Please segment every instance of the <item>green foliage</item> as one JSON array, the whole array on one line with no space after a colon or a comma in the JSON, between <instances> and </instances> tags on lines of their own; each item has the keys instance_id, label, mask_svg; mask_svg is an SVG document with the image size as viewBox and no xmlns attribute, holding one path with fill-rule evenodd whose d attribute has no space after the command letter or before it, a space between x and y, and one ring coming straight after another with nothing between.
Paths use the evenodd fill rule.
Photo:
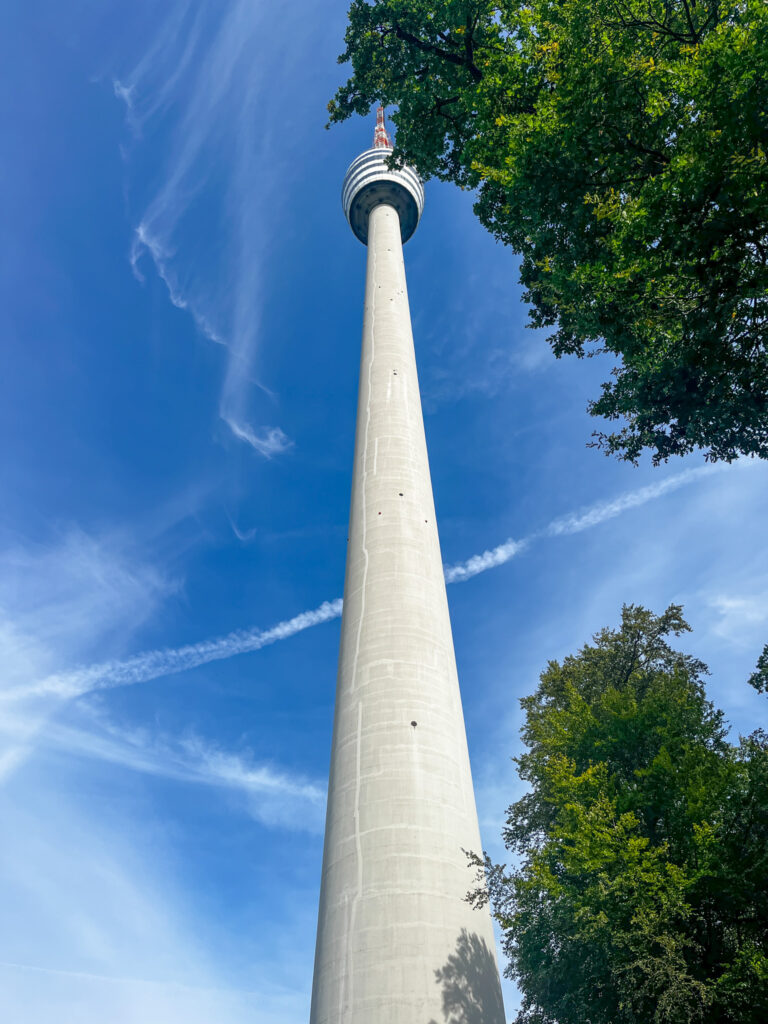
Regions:
<instances>
[{"instance_id":1,"label":"green foliage","mask_svg":"<svg viewBox=\"0 0 768 1024\"><path fill-rule=\"evenodd\" d=\"M523 699L525 752L517 761L530 792L509 808L504 838L519 860L515 870L486 863L488 888L483 884L471 897L476 903L491 898L509 961L508 973L517 980L525 999L515 1024L758 1024L768 1019L768 737L760 731L732 746L726 738L723 717L706 698L702 680L704 664L671 648L668 639L689 629L676 605L658 617L641 607L625 606L619 631L604 630L576 655L548 665L533 696Z\"/></svg>"},{"instance_id":2,"label":"green foliage","mask_svg":"<svg viewBox=\"0 0 768 1024\"><path fill-rule=\"evenodd\" d=\"M589 411L622 424L613 434L596 433L598 447L634 462L645 447L657 462L700 446L710 459L732 460L743 452L768 458L768 3L757 0L519 0L499 4L473 0L352 0L343 61L352 62L353 75L329 106L331 123L368 112L373 101L398 105L395 160L411 162L424 177L434 176L477 191L476 214L491 233L521 254L521 274L534 325L555 328L550 340L557 355L607 351L621 358Z\"/></svg>"},{"instance_id":3,"label":"green foliage","mask_svg":"<svg viewBox=\"0 0 768 1024\"><path fill-rule=\"evenodd\" d=\"M768 645L766 645L763 650L758 660L755 671L750 677L748 681L758 692L768 693Z\"/></svg>"}]
</instances>

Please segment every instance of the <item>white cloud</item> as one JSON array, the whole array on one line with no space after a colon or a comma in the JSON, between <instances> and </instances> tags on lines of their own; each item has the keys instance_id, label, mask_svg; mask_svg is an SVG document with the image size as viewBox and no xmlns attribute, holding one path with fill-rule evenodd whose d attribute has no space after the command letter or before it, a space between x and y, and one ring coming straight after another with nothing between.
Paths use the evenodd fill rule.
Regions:
<instances>
[{"instance_id":1,"label":"white cloud","mask_svg":"<svg viewBox=\"0 0 768 1024\"><path fill-rule=\"evenodd\" d=\"M135 121L133 99L133 88L127 87L117 79L113 79L113 90L116 97L124 102L126 109L126 117L129 123L133 128Z\"/></svg>"},{"instance_id":2,"label":"white cloud","mask_svg":"<svg viewBox=\"0 0 768 1024\"><path fill-rule=\"evenodd\" d=\"M229 514L228 517L233 533L241 543L249 543L258 534L258 527L252 527L245 530L241 530Z\"/></svg>"},{"instance_id":3,"label":"white cloud","mask_svg":"<svg viewBox=\"0 0 768 1024\"><path fill-rule=\"evenodd\" d=\"M216 344L225 345L225 341L212 325L208 318L197 307L194 301L184 296L180 285L172 268L172 253L165 250L157 239L153 238L145 225L142 223L136 228L129 258L133 272L139 281L145 281L139 266L142 254L146 252L150 255L157 273L166 286L171 303L178 308L189 312L202 334Z\"/></svg>"},{"instance_id":4,"label":"white cloud","mask_svg":"<svg viewBox=\"0 0 768 1024\"><path fill-rule=\"evenodd\" d=\"M288 183L299 140L283 135L276 146L273 128L284 118L282 90L269 87L286 72L286 51L294 56L290 73L300 77L314 43L303 8L287 7L276 22L270 6L241 0L222 6L182 2L173 4L136 67L113 84L116 95L126 104L127 118L135 138L128 162L129 176L158 182L146 203L132 242L130 261L136 277L141 280L140 260L147 252L174 305L187 311L205 337L226 347L227 355L218 413L236 438L269 459L285 451L291 445L281 427L253 428L252 388L260 387L256 365L261 331L264 270L272 234L279 231L281 206L290 198ZM156 145L158 128L168 145ZM143 136L152 137L153 145L144 144Z\"/></svg>"},{"instance_id":5,"label":"white cloud","mask_svg":"<svg viewBox=\"0 0 768 1024\"><path fill-rule=\"evenodd\" d=\"M626 492L606 502L599 502L580 511L568 514L555 520L546 528L545 533L550 536L573 534L598 525L627 511L638 507L722 470L728 468L721 463L713 465L710 464L684 471L638 489Z\"/></svg>"},{"instance_id":6,"label":"white cloud","mask_svg":"<svg viewBox=\"0 0 768 1024\"><path fill-rule=\"evenodd\" d=\"M538 539L574 534L597 526L625 512L639 507L711 475L725 467L720 464L705 466L687 470L654 483L625 493L607 501L597 503L554 520L545 528L519 540L510 539L498 546L445 569L446 583L461 582L506 563Z\"/></svg>"},{"instance_id":7,"label":"white cloud","mask_svg":"<svg viewBox=\"0 0 768 1024\"><path fill-rule=\"evenodd\" d=\"M326 789L316 783L255 760L250 750L240 753L223 750L194 734L180 738L153 735L146 729L127 730L116 726L91 709L86 709L86 727L60 723L49 723L40 733L35 746L75 757L98 760L132 771L185 783L229 790L244 800L246 810L257 820L266 825L317 832L322 831Z\"/></svg>"},{"instance_id":8,"label":"white cloud","mask_svg":"<svg viewBox=\"0 0 768 1024\"><path fill-rule=\"evenodd\" d=\"M279 980L285 971L270 961L270 951L263 942L255 946L261 955L244 985L218 949L214 926L226 931L226 922L211 922L204 930L189 916L192 909L174 869L174 859L159 824L138 819L110 825L103 812L92 818L58 791L40 792L34 785L0 796L4 835L0 853L0 875L6 883L0 909L0 1019L11 1024L49 1024L52 1019L72 1024L175 1024L245 1024L254 1020L254 1001L258 1001L259 1024L287 1024L305 1014L307 997L300 982L289 988Z\"/></svg>"},{"instance_id":9,"label":"white cloud","mask_svg":"<svg viewBox=\"0 0 768 1024\"><path fill-rule=\"evenodd\" d=\"M31 751L32 747L18 742L18 735L12 737L14 745L0 752L0 783L4 782L7 777L10 777L23 762Z\"/></svg>"},{"instance_id":10,"label":"white cloud","mask_svg":"<svg viewBox=\"0 0 768 1024\"><path fill-rule=\"evenodd\" d=\"M519 541L511 539L494 548L475 555L463 562L445 567L445 578L447 583L461 582L495 567L505 564L526 547L527 541L523 540Z\"/></svg>"},{"instance_id":11,"label":"white cloud","mask_svg":"<svg viewBox=\"0 0 768 1024\"><path fill-rule=\"evenodd\" d=\"M0 817L4 823L0 859L3 897L0 901L0 1019L11 1024L46 1024L55 1019L71 1024L174 1024L245 1024L253 1019L253 1002L258 1001L260 1024L284 1024L307 1016L306 979L286 981L282 953L273 956L268 942L242 936L257 952L254 969L232 982L236 974L219 949L210 919L203 930L188 915L196 909L194 897L183 894L161 821L151 821L145 806L131 819L131 800L116 808L96 803L93 818L86 809L93 794L73 781L98 778L98 772L77 773L77 757L227 794L226 800L266 826L320 832L325 792L314 782L257 760L248 750L227 751L196 736L176 738L118 729L82 704L66 707L60 693L50 693L27 700L0 703ZM123 540L70 530L54 544L14 543L0 552L0 654L3 692L47 674L57 665L92 656L104 644L119 651L178 586ZM311 948L302 951L310 972Z\"/></svg>"},{"instance_id":12,"label":"white cloud","mask_svg":"<svg viewBox=\"0 0 768 1024\"><path fill-rule=\"evenodd\" d=\"M130 658L95 664L71 671L52 674L41 680L6 692L2 696L16 700L48 695L69 699L97 690L149 681L153 679L189 670L211 662L258 650L266 646L293 636L311 627L340 617L342 608L342 599L324 602L316 608L301 613L289 620L285 620L267 629L253 629L233 632L225 636L178 648L167 648L145 652Z\"/></svg>"},{"instance_id":13,"label":"white cloud","mask_svg":"<svg viewBox=\"0 0 768 1024\"><path fill-rule=\"evenodd\" d=\"M719 594L711 595L704 600L715 613L715 619L711 626L712 632L732 645L746 649L751 648L759 649L759 644L768 642L768 587L749 594Z\"/></svg>"},{"instance_id":14,"label":"white cloud","mask_svg":"<svg viewBox=\"0 0 768 1024\"><path fill-rule=\"evenodd\" d=\"M285 451L294 444L279 427L264 427L259 435L246 423L239 423L230 417L221 416L237 438L245 441L261 454L268 458Z\"/></svg>"},{"instance_id":15,"label":"white cloud","mask_svg":"<svg viewBox=\"0 0 768 1024\"><path fill-rule=\"evenodd\" d=\"M288 638L304 630L339 617L342 610L342 599L335 599L268 628L234 632L225 636L178 648L168 648L140 653L130 658L93 664L69 671L57 672L5 691L3 695L7 700L52 696L62 699L71 699L96 690L144 682L252 651ZM451 583L461 582L504 564L537 540L576 533L596 527L617 516L710 476L718 468L707 466L685 471L649 485L556 519L545 528L519 540L509 539L502 544L445 568L446 582Z\"/></svg>"},{"instance_id":16,"label":"white cloud","mask_svg":"<svg viewBox=\"0 0 768 1024\"><path fill-rule=\"evenodd\" d=\"M15 543L0 552L0 663L3 669L0 681L0 778L7 778L22 761L35 742L35 734L58 706L57 694L50 693L23 717L19 717L2 698L37 679L45 678L60 665L92 658L103 644L120 651L137 631L156 611L162 601L177 589L177 585L116 538L96 538L73 529L53 545Z\"/></svg>"},{"instance_id":17,"label":"white cloud","mask_svg":"<svg viewBox=\"0 0 768 1024\"><path fill-rule=\"evenodd\" d=\"M2 687L8 688L57 663L86 656L105 640L119 647L154 613L160 601L176 590L177 584L140 557L118 538L96 537L71 529L53 544L16 543L0 551L0 656L3 666Z\"/></svg>"}]
</instances>

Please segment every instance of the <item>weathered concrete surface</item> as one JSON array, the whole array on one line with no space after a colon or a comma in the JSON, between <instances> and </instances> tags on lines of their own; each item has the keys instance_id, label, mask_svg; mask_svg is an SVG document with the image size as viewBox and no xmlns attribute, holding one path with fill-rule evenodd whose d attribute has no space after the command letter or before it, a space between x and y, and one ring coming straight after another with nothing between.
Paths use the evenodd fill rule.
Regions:
<instances>
[{"instance_id":1,"label":"weathered concrete surface","mask_svg":"<svg viewBox=\"0 0 768 1024\"><path fill-rule=\"evenodd\" d=\"M504 1017L489 912L473 911L463 899L474 881L462 849L481 850L429 470L409 312L398 213L388 204L373 209L368 226L368 263L350 528L311 1019L311 1024L503 1024Z\"/></svg>"}]
</instances>

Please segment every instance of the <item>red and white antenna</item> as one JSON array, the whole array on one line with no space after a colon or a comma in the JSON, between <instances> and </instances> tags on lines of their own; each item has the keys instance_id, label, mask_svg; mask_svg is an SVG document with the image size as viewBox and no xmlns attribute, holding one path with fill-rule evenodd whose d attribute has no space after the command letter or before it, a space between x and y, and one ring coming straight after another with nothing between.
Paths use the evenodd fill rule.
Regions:
<instances>
[{"instance_id":1,"label":"red and white antenna","mask_svg":"<svg viewBox=\"0 0 768 1024\"><path fill-rule=\"evenodd\" d=\"M373 148L385 148L392 149L393 145L385 124L385 113L384 108L381 104L377 110L377 122L374 137Z\"/></svg>"}]
</instances>

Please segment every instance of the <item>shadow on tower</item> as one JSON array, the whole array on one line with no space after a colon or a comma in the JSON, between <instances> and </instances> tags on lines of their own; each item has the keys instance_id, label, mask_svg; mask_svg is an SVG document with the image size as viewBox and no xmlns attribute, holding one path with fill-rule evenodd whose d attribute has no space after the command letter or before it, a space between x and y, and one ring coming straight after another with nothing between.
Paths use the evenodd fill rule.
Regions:
<instances>
[{"instance_id":1,"label":"shadow on tower","mask_svg":"<svg viewBox=\"0 0 768 1024\"><path fill-rule=\"evenodd\" d=\"M435 971L436 983L442 986L443 1017L445 1024L504 1024L504 1010L497 964L494 952L480 936L462 929L455 951L443 967ZM439 1024L432 1019L428 1024Z\"/></svg>"}]
</instances>

